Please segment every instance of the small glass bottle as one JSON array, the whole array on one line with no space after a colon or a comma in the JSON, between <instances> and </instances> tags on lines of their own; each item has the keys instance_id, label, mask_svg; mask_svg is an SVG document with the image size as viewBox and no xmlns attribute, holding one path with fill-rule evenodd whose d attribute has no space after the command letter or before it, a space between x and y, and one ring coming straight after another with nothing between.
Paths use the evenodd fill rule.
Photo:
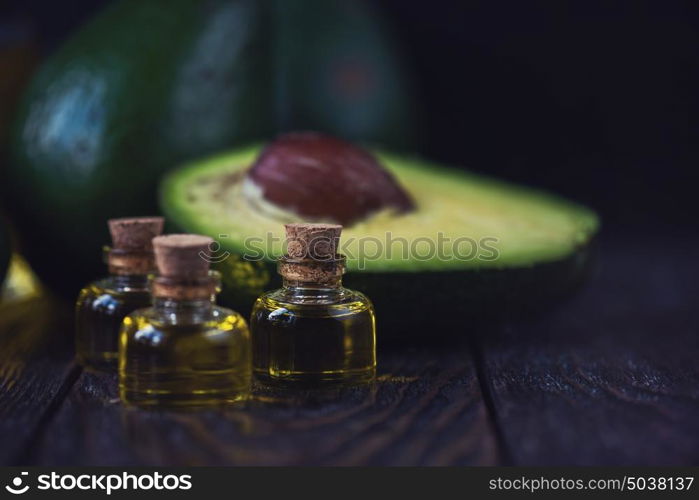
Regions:
<instances>
[{"instance_id":1,"label":"small glass bottle","mask_svg":"<svg viewBox=\"0 0 699 500\"><path fill-rule=\"evenodd\" d=\"M148 288L148 275L155 267L151 240L162 233L163 217L132 218L110 219L108 224L112 239L112 248L105 247L105 259L109 268L110 276L87 285L80 293L76 303L76 353L78 362L86 367L98 370L115 371L117 367L119 330L124 317L133 310L148 306L151 300Z\"/></svg>"},{"instance_id":2,"label":"small glass bottle","mask_svg":"<svg viewBox=\"0 0 699 500\"><path fill-rule=\"evenodd\" d=\"M374 380L376 369L375 313L371 302L362 294L342 287L341 278L345 268L345 257L335 253L342 226L323 224L287 224L286 228L287 236L287 254L279 260L278 269L283 279L283 288L263 294L255 303L251 318L251 329L253 337L253 367L256 377L267 382L288 382L312 386L330 383L353 384Z\"/></svg>"},{"instance_id":3,"label":"small glass bottle","mask_svg":"<svg viewBox=\"0 0 699 500\"><path fill-rule=\"evenodd\" d=\"M120 395L123 402L138 405L182 405L199 406L219 404L243 399L249 395L251 376L251 349L250 334L245 320L239 313L214 305L220 282L218 273L209 271L211 238L197 235L166 235L152 240L159 274L151 282L153 301L152 307L135 311L125 318L121 329L119 345L119 375Z\"/></svg>"}]
</instances>

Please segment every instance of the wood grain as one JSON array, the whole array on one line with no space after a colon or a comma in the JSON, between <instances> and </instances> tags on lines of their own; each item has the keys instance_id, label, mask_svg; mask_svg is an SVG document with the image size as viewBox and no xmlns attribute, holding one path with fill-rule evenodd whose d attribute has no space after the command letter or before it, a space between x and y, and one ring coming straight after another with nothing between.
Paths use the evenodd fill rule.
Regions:
<instances>
[{"instance_id":1,"label":"wood grain","mask_svg":"<svg viewBox=\"0 0 699 500\"><path fill-rule=\"evenodd\" d=\"M0 464L18 464L24 462L25 453L34 446L34 439L38 431L52 415L77 375L76 369L72 363L73 353L68 341L62 333L66 330L67 318L44 297L33 297L10 304L3 304L0 325L0 444Z\"/></svg>"},{"instance_id":2,"label":"wood grain","mask_svg":"<svg viewBox=\"0 0 699 500\"><path fill-rule=\"evenodd\" d=\"M670 238L662 240L633 239L603 243L598 273L580 296L552 315L523 325L509 325L501 334L480 340L480 348L484 374L508 454L518 465L603 464L656 465L699 463L699 311L699 274L693 245L686 240Z\"/></svg>"},{"instance_id":3,"label":"wood grain","mask_svg":"<svg viewBox=\"0 0 699 500\"><path fill-rule=\"evenodd\" d=\"M241 406L211 411L159 411L125 408L118 402L115 377L84 372L54 420L46 430L33 458L37 463L46 465L85 464L222 465L289 465L440 464L493 464L498 462L497 444L480 392L470 355L462 350L429 351L414 350L387 354L380 360L381 374L375 386L331 391L283 391L257 386L253 400Z\"/></svg>"},{"instance_id":4,"label":"wood grain","mask_svg":"<svg viewBox=\"0 0 699 500\"><path fill-rule=\"evenodd\" d=\"M56 323L59 314L32 303L0 317L0 462L9 464L86 465L387 465L512 464L531 465L600 464L699 464L699 308L699 274L694 239L667 239L655 241L618 238L602 242L600 270L581 294L550 315L472 336L469 345L381 346L379 381L372 387L327 391L285 391L256 385L254 398L243 405L208 411L156 411L122 407L116 395L116 376L82 372L71 363L70 330ZM474 334L474 325L467 324L453 338Z\"/></svg>"}]
</instances>

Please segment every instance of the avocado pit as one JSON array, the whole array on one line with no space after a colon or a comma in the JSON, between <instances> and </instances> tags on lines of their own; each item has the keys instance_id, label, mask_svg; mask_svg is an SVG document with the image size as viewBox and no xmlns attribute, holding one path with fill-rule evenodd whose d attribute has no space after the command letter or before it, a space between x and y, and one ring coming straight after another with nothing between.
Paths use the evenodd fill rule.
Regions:
<instances>
[{"instance_id":1,"label":"avocado pit","mask_svg":"<svg viewBox=\"0 0 699 500\"><path fill-rule=\"evenodd\" d=\"M367 218L373 213L389 209L397 213L405 213L415 209L414 201L393 176L368 152L348 142L323 134L311 132L298 132L281 135L264 149L246 174L243 192L249 202L260 207L270 204L283 211L291 212L303 219L329 221L348 226Z\"/></svg>"}]
</instances>

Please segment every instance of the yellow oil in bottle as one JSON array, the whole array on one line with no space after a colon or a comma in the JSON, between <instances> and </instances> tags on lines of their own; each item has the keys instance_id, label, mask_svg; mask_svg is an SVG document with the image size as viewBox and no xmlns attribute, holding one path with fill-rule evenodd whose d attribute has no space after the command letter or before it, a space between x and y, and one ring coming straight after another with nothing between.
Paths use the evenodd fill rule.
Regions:
<instances>
[{"instance_id":1,"label":"yellow oil in bottle","mask_svg":"<svg viewBox=\"0 0 699 500\"><path fill-rule=\"evenodd\" d=\"M147 307L152 302L147 284L147 277L139 275L126 276L112 276L87 285L80 293L76 305L76 351L77 361L85 367L104 371L112 371L117 369L119 330L124 317L136 309Z\"/></svg>"},{"instance_id":2,"label":"yellow oil in bottle","mask_svg":"<svg viewBox=\"0 0 699 500\"><path fill-rule=\"evenodd\" d=\"M355 384L370 381L375 377L376 359L375 314L370 301L362 294L340 287L329 289L285 286L285 288L262 295L255 304L251 318L251 328L253 332L253 364L255 375L263 381L275 383L285 382L315 386L328 383Z\"/></svg>"},{"instance_id":3,"label":"yellow oil in bottle","mask_svg":"<svg viewBox=\"0 0 699 500\"><path fill-rule=\"evenodd\" d=\"M250 335L246 322L241 315L231 310L215 306L211 301L181 301L155 299L154 307L137 311L126 317L121 330L119 348L120 398L126 403L141 405L195 406L218 404L240 400L249 396L251 377L251 355Z\"/></svg>"}]
</instances>

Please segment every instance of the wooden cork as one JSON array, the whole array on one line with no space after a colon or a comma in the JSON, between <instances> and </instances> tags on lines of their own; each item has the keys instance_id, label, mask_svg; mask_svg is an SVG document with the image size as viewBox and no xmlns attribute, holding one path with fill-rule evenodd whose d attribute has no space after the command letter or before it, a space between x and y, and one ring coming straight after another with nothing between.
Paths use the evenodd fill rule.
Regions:
<instances>
[{"instance_id":1,"label":"wooden cork","mask_svg":"<svg viewBox=\"0 0 699 500\"><path fill-rule=\"evenodd\" d=\"M112 240L112 248L117 250L139 252L148 252L153 250L152 243L153 238L162 234L164 222L163 217L137 217L135 218L118 218L109 220L108 225Z\"/></svg>"},{"instance_id":2,"label":"wooden cork","mask_svg":"<svg viewBox=\"0 0 699 500\"><path fill-rule=\"evenodd\" d=\"M151 284L151 292L154 297L168 298L179 301L196 300L208 300L219 291L220 277L218 273L212 271L206 277L196 281L188 281L184 282L180 280L159 276L154 279Z\"/></svg>"},{"instance_id":3,"label":"wooden cork","mask_svg":"<svg viewBox=\"0 0 699 500\"><path fill-rule=\"evenodd\" d=\"M209 270L211 260L213 239L202 235L186 234L174 234L155 237L152 242L159 274L152 283L152 294L156 297L163 297L175 300L191 300L208 299L216 293L219 281L218 275Z\"/></svg>"},{"instance_id":4,"label":"wooden cork","mask_svg":"<svg viewBox=\"0 0 699 500\"><path fill-rule=\"evenodd\" d=\"M282 257L278 263L278 272L286 281L314 284L322 286L335 286L339 285L339 279L343 275L345 268L345 260L343 256L339 256L329 261L320 261L312 259L292 259L288 257Z\"/></svg>"},{"instance_id":5,"label":"wooden cork","mask_svg":"<svg viewBox=\"0 0 699 500\"><path fill-rule=\"evenodd\" d=\"M345 269L345 258L337 253L342 226L334 224L294 223L285 225L287 241L287 254L279 260L278 271L287 281L308 283L324 286L336 286Z\"/></svg>"},{"instance_id":6,"label":"wooden cork","mask_svg":"<svg viewBox=\"0 0 699 500\"><path fill-rule=\"evenodd\" d=\"M112 246L107 257L110 273L120 275L146 275L154 270L154 261L152 239L162 233L164 221L163 217L136 217L134 218L118 218L108 220L108 225L112 240Z\"/></svg>"},{"instance_id":7,"label":"wooden cork","mask_svg":"<svg viewBox=\"0 0 699 500\"><path fill-rule=\"evenodd\" d=\"M294 223L285 225L287 244L287 256L296 259L310 259L326 261L334 259L337 252L342 226L335 224Z\"/></svg>"},{"instance_id":8,"label":"wooden cork","mask_svg":"<svg viewBox=\"0 0 699 500\"><path fill-rule=\"evenodd\" d=\"M206 236L190 234L173 234L155 237L152 241L159 275L168 278L183 280L195 280L207 277L209 272L212 251L211 247L214 242L212 238Z\"/></svg>"}]
</instances>

